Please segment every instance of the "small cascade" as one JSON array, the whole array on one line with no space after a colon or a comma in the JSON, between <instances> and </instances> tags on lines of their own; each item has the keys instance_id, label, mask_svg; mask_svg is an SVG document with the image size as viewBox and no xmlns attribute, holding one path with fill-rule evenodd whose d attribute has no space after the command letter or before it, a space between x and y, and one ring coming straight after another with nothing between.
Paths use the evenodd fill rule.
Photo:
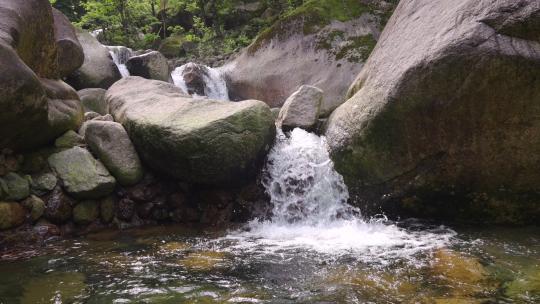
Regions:
<instances>
[{"instance_id":1,"label":"small cascade","mask_svg":"<svg viewBox=\"0 0 540 304\"><path fill-rule=\"evenodd\" d=\"M188 63L175 69L171 74L174 84L189 94L195 96L205 96L211 99L222 100L229 100L229 96L226 82L220 70L202 65L192 63Z\"/></svg>"},{"instance_id":2,"label":"small cascade","mask_svg":"<svg viewBox=\"0 0 540 304\"><path fill-rule=\"evenodd\" d=\"M255 219L242 230L230 233L225 239L239 242L232 249L265 254L270 253L297 252L297 250L313 250L320 253L331 254L353 254L360 259L386 261L390 258L409 258L421 251L446 246L455 235L454 231L440 227L418 231L412 231L402 228L382 217L367 219L361 217L359 210L348 204L349 194L343 178L335 169L329 154L326 139L298 128L287 134L278 129L275 146L270 151L264 173L263 184L270 197L273 207L271 219L266 221Z\"/></svg>"},{"instance_id":3,"label":"small cascade","mask_svg":"<svg viewBox=\"0 0 540 304\"><path fill-rule=\"evenodd\" d=\"M132 57L133 53L132 49L122 46L107 46L108 49L110 53L114 63L116 64L123 78L130 76L129 70L127 69L126 64L128 60Z\"/></svg>"}]
</instances>

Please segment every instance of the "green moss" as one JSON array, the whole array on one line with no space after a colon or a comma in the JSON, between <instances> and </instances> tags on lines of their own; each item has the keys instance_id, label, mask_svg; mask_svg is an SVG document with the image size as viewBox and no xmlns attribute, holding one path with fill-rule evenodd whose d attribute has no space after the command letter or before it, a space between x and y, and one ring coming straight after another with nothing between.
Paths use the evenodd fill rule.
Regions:
<instances>
[{"instance_id":1,"label":"green moss","mask_svg":"<svg viewBox=\"0 0 540 304\"><path fill-rule=\"evenodd\" d=\"M367 35L349 38L349 43L338 52L336 54L336 59L339 60L346 58L350 62L358 62L363 61L365 62L373 50L377 42L371 34Z\"/></svg>"},{"instance_id":2,"label":"green moss","mask_svg":"<svg viewBox=\"0 0 540 304\"><path fill-rule=\"evenodd\" d=\"M260 33L254 42L249 48L249 52L253 53L260 49L264 43L274 38L282 39L289 37L293 34L297 33L301 30L304 35L312 34L329 24L334 20L345 22L357 18L365 13L375 13L376 9L375 6L362 3L357 0L310 0L301 6L283 16L269 28Z\"/></svg>"}]
</instances>

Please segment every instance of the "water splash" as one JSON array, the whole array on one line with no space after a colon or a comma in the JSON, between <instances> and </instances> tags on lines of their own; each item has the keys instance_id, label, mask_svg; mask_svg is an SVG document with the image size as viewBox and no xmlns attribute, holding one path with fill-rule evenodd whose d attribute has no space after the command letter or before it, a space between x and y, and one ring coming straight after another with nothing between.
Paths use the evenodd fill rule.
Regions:
<instances>
[{"instance_id":1,"label":"water splash","mask_svg":"<svg viewBox=\"0 0 540 304\"><path fill-rule=\"evenodd\" d=\"M127 68L126 64L130 57L132 57L133 53L132 49L122 46L106 46L108 49L114 62L118 68L123 78L130 76L130 72Z\"/></svg>"},{"instance_id":2,"label":"water splash","mask_svg":"<svg viewBox=\"0 0 540 304\"><path fill-rule=\"evenodd\" d=\"M279 129L275 145L269 154L263 183L273 205L272 218L267 221L254 220L242 230L230 233L226 239L235 241L236 245L231 246L231 250L246 251L256 255L283 254L290 252L294 255L300 250L314 251L318 253L334 255L352 254L358 259L372 262L376 261L386 263L395 258L411 258L418 252L447 246L457 233L444 227L435 227L411 230L400 227L382 217L374 218L367 220L361 217L359 210L347 204L349 193L341 175L335 171L333 163L330 158L325 138L296 128L287 136Z\"/></svg>"},{"instance_id":3,"label":"water splash","mask_svg":"<svg viewBox=\"0 0 540 304\"><path fill-rule=\"evenodd\" d=\"M202 65L200 65L193 63L188 63L175 69L171 74L174 84L182 89L183 91L195 96L205 96L211 99L222 100L229 100L229 96L226 82L220 70Z\"/></svg>"}]
</instances>

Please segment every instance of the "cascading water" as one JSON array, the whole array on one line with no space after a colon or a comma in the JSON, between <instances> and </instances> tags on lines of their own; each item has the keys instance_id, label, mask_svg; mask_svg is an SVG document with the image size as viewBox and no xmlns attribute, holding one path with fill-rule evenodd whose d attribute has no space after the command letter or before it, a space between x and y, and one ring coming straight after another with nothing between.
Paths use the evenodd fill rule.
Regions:
<instances>
[{"instance_id":1,"label":"cascading water","mask_svg":"<svg viewBox=\"0 0 540 304\"><path fill-rule=\"evenodd\" d=\"M126 64L130 57L132 57L133 53L132 49L122 46L107 46L108 49L114 62L118 68L123 78L130 76L130 72L127 68Z\"/></svg>"},{"instance_id":2,"label":"cascading water","mask_svg":"<svg viewBox=\"0 0 540 304\"><path fill-rule=\"evenodd\" d=\"M379 256L383 262L393 257L407 258L423 250L446 246L455 235L453 231L440 227L431 230L411 231L401 228L383 218L364 220L357 209L347 204L349 193L341 175L335 171L329 155L325 138L299 129L294 129L288 136L279 129L275 145L269 155L265 173L264 184L273 204L273 214L271 219L267 221L254 220L243 230L230 233L226 238L238 241L235 249L251 251L277 252L296 251L300 249L313 250L320 253L329 254L355 253L360 259L364 258L372 261Z\"/></svg>"},{"instance_id":3,"label":"cascading water","mask_svg":"<svg viewBox=\"0 0 540 304\"><path fill-rule=\"evenodd\" d=\"M211 99L222 100L229 100L229 96L227 88L226 82L220 70L218 69L192 63L188 63L175 69L171 74L174 84L186 92L196 97L205 96Z\"/></svg>"}]
</instances>

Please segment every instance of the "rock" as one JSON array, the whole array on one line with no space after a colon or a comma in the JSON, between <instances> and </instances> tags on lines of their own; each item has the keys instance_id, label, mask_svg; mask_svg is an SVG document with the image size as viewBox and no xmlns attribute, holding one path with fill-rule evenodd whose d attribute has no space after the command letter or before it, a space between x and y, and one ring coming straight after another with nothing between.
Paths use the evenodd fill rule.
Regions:
<instances>
[{"instance_id":1,"label":"rock","mask_svg":"<svg viewBox=\"0 0 540 304\"><path fill-rule=\"evenodd\" d=\"M124 125L140 156L145 164L165 174L191 183L210 184L239 183L259 173L259 166L274 137L275 131L274 122L269 108L262 102L253 100L238 102L229 102L210 100L195 100L187 96L178 88L171 84L153 80L148 80L138 77L129 77L121 80L108 90L107 97L111 111L116 120Z\"/></svg>"},{"instance_id":2,"label":"rock","mask_svg":"<svg viewBox=\"0 0 540 304\"><path fill-rule=\"evenodd\" d=\"M323 91L315 87L303 85L286 100L280 111L277 121L277 125L285 129L293 129L298 127L303 129L310 130L315 126L319 117L320 109L322 103Z\"/></svg>"},{"instance_id":3,"label":"rock","mask_svg":"<svg viewBox=\"0 0 540 304\"><path fill-rule=\"evenodd\" d=\"M88 121L92 120L98 117L102 117L101 116L99 113L95 112L86 112L84 115L84 120L85 122ZM81 127L82 129L82 126Z\"/></svg>"},{"instance_id":4,"label":"rock","mask_svg":"<svg viewBox=\"0 0 540 304\"><path fill-rule=\"evenodd\" d=\"M101 114L99 115L104 115L109 114L109 108L106 102L105 98L106 90L99 88L91 88L87 89L84 89L77 92L80 98L83 108L85 112L85 118L87 112L95 112Z\"/></svg>"},{"instance_id":5,"label":"rock","mask_svg":"<svg viewBox=\"0 0 540 304\"><path fill-rule=\"evenodd\" d=\"M59 76L64 77L69 75L82 66L84 61L84 53L81 45L76 35L75 29L67 17L62 14L61 12L54 8L52 9L54 20L54 29L58 51L58 62Z\"/></svg>"},{"instance_id":6,"label":"rock","mask_svg":"<svg viewBox=\"0 0 540 304\"><path fill-rule=\"evenodd\" d=\"M59 227L43 219L41 219L34 225L33 230L38 236L45 240L52 237L59 236L61 235L61 231Z\"/></svg>"},{"instance_id":7,"label":"rock","mask_svg":"<svg viewBox=\"0 0 540 304\"><path fill-rule=\"evenodd\" d=\"M116 183L115 179L109 173L100 161L94 159L88 151L79 147L76 147L51 155L48 160L50 166L62 181L66 191L75 198L80 199L96 199L107 196L114 190Z\"/></svg>"},{"instance_id":8,"label":"rock","mask_svg":"<svg viewBox=\"0 0 540 304\"><path fill-rule=\"evenodd\" d=\"M117 217L122 220L130 222L135 213L136 209L135 201L134 203L131 199L124 198L119 201L117 211Z\"/></svg>"},{"instance_id":9,"label":"rock","mask_svg":"<svg viewBox=\"0 0 540 304\"><path fill-rule=\"evenodd\" d=\"M87 200L88 201L83 201L77 204L73 209L73 220L76 224L81 225L87 225L95 221L99 216L100 209L99 211L100 206L99 202L95 201Z\"/></svg>"},{"instance_id":10,"label":"rock","mask_svg":"<svg viewBox=\"0 0 540 304\"><path fill-rule=\"evenodd\" d=\"M92 119L92 120L97 121L105 121L114 122L114 119L112 115L108 114L107 115L99 116Z\"/></svg>"},{"instance_id":11,"label":"rock","mask_svg":"<svg viewBox=\"0 0 540 304\"><path fill-rule=\"evenodd\" d=\"M77 97L73 95L73 89L56 79L61 75L58 63L58 46L54 31L52 10L48 1L38 0L26 1L1 1L0 6L2 13L0 20L0 63L1 69L0 76L0 148L10 148L16 150L31 149L47 143L70 129L76 129L80 125L82 118L81 108Z\"/></svg>"},{"instance_id":12,"label":"rock","mask_svg":"<svg viewBox=\"0 0 540 304\"><path fill-rule=\"evenodd\" d=\"M140 76L149 79L161 80L166 82L169 81L170 76L168 64L167 60L159 51L153 51L142 55L132 57L127 61L126 65L129 71L132 76Z\"/></svg>"},{"instance_id":13,"label":"rock","mask_svg":"<svg viewBox=\"0 0 540 304\"><path fill-rule=\"evenodd\" d=\"M271 108L271 112L275 120L277 120L279 116L279 114L281 110L281 108L277 107L279 108Z\"/></svg>"},{"instance_id":14,"label":"rock","mask_svg":"<svg viewBox=\"0 0 540 304\"><path fill-rule=\"evenodd\" d=\"M537 23L538 6L536 1L521 0L515 1L480 2L472 0L425 2L417 0L402 1L384 31L375 50L350 89L349 100L337 109L329 119L326 134L336 168L342 174L353 195L370 204L379 212L381 207L402 209L398 213L410 212L412 216L423 216L503 223L536 223L540 217L537 198L524 201L519 194L535 193L540 187L540 156L535 147L540 146L540 122L536 118L540 113L540 74L540 39L528 36L526 28ZM521 29L509 36L504 27L492 26L494 20L508 20L508 25L518 22ZM474 198L483 193L490 198L486 203L475 202ZM386 207L379 204L382 194L389 198ZM417 203L406 203L414 199Z\"/></svg>"},{"instance_id":15,"label":"rock","mask_svg":"<svg viewBox=\"0 0 540 304\"><path fill-rule=\"evenodd\" d=\"M129 186L137 183L143 178L143 171L141 163L136 151L127 133L122 125L116 122L98 121L94 121L86 122L85 138L91 150L103 163L120 184L124 186Z\"/></svg>"},{"instance_id":16,"label":"rock","mask_svg":"<svg viewBox=\"0 0 540 304\"><path fill-rule=\"evenodd\" d=\"M182 76L187 88L187 93L191 95L195 94L201 96L206 96L205 91L206 83L204 79L208 74L208 70L206 66L197 64L191 62L186 64L181 76Z\"/></svg>"},{"instance_id":17,"label":"rock","mask_svg":"<svg viewBox=\"0 0 540 304\"><path fill-rule=\"evenodd\" d=\"M288 13L286 18L281 18L256 38L252 44L223 67L232 100L255 99L264 101L272 107L281 107L287 98L302 85L307 84L316 86L325 92L321 111L321 116L327 116L338 106L346 100L346 92L354 78L360 71L379 37L386 19L379 16L392 13L393 5L385 9L379 7L383 1L310 1Z\"/></svg>"},{"instance_id":18,"label":"rock","mask_svg":"<svg viewBox=\"0 0 540 304\"><path fill-rule=\"evenodd\" d=\"M31 219L35 222L36 221L43 216L43 215L45 211L45 204L43 200L38 197L34 195L32 195L26 199L21 203L26 209L30 211L30 215Z\"/></svg>"},{"instance_id":19,"label":"rock","mask_svg":"<svg viewBox=\"0 0 540 304\"><path fill-rule=\"evenodd\" d=\"M70 130L60 137L56 139L55 143L55 147L60 148L71 148L77 146L82 146L84 145L84 141L83 137L78 134L74 131Z\"/></svg>"},{"instance_id":20,"label":"rock","mask_svg":"<svg viewBox=\"0 0 540 304\"><path fill-rule=\"evenodd\" d=\"M15 173L8 173L7 175L0 179L0 186L4 194L4 199L16 201L26 199L30 194L30 188L28 180Z\"/></svg>"},{"instance_id":21,"label":"rock","mask_svg":"<svg viewBox=\"0 0 540 304\"><path fill-rule=\"evenodd\" d=\"M526 303L530 300L534 299L534 296L531 299L531 295L539 295L540 289L540 267L537 265L525 270L524 273L519 273L519 276L512 281L506 284L505 289L505 295L507 296L516 302L521 302Z\"/></svg>"},{"instance_id":22,"label":"rock","mask_svg":"<svg viewBox=\"0 0 540 304\"><path fill-rule=\"evenodd\" d=\"M114 122L113 116L109 114L102 116L100 116L96 113L98 116L93 115L95 114L90 114L94 112L89 112L88 119L81 127L79 130L79 135L83 137L84 138L86 134L86 130L88 125L86 122L89 121L107 121Z\"/></svg>"},{"instance_id":23,"label":"rock","mask_svg":"<svg viewBox=\"0 0 540 304\"><path fill-rule=\"evenodd\" d=\"M67 82L77 90L89 88L98 88L107 89L115 82L121 78L121 75L116 65L115 65L107 48L99 43L99 41L90 34L79 30L77 32L77 37L83 48L85 57L84 64L67 78Z\"/></svg>"},{"instance_id":24,"label":"rock","mask_svg":"<svg viewBox=\"0 0 540 304\"><path fill-rule=\"evenodd\" d=\"M114 197L110 196L105 198L100 201L100 214L101 220L105 223L111 223L114 218L115 213L116 209L116 205Z\"/></svg>"},{"instance_id":25,"label":"rock","mask_svg":"<svg viewBox=\"0 0 540 304\"><path fill-rule=\"evenodd\" d=\"M0 202L0 230L11 229L19 226L23 224L26 216L24 209L20 204L12 202Z\"/></svg>"},{"instance_id":26,"label":"rock","mask_svg":"<svg viewBox=\"0 0 540 304\"><path fill-rule=\"evenodd\" d=\"M55 175L51 173L43 173L41 174L36 174L31 177L31 181L30 185L31 193L40 196L45 194L53 190L57 183L57 179Z\"/></svg>"},{"instance_id":27,"label":"rock","mask_svg":"<svg viewBox=\"0 0 540 304\"><path fill-rule=\"evenodd\" d=\"M63 192L61 187L57 185L51 194L49 194L46 200L45 215L44 213L45 218L52 222L56 224L62 224L66 222L71 219L72 215L72 206L74 205L74 201Z\"/></svg>"}]
</instances>

